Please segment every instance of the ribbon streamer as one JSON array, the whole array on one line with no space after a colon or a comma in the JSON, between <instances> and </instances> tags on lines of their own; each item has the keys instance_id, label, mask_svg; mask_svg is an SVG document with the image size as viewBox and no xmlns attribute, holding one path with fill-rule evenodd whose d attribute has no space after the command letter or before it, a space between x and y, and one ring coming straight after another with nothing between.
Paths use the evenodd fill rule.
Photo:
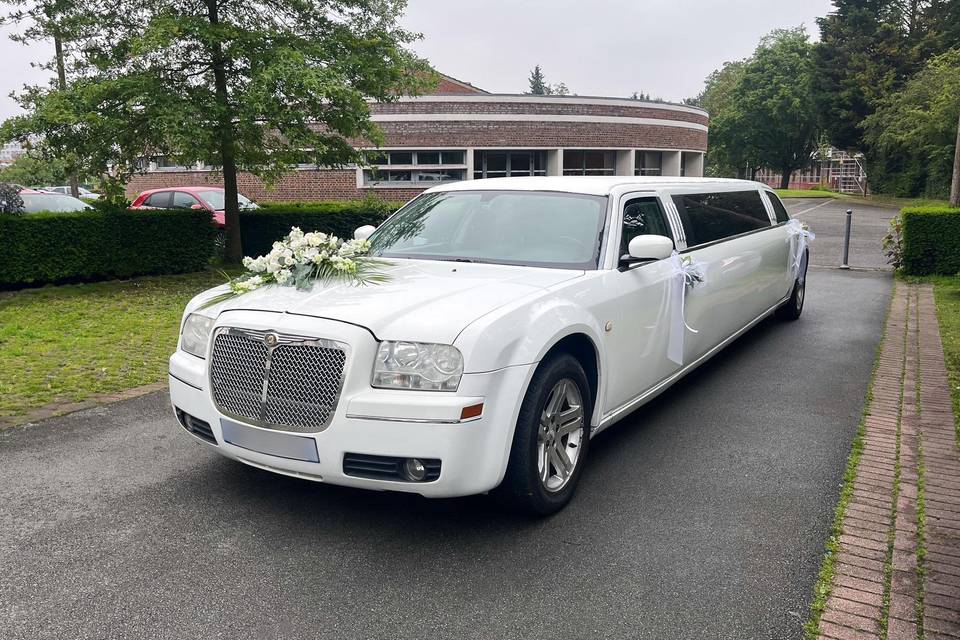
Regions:
<instances>
[{"instance_id":1,"label":"ribbon streamer","mask_svg":"<svg viewBox=\"0 0 960 640\"><path fill-rule=\"evenodd\" d=\"M675 250L669 259L672 269L668 286L670 287L669 299L671 322L668 341L667 358L679 365L683 365L684 335L687 330L693 333L699 332L690 327L685 320L685 299L687 287L693 287L706 281L706 263L695 261L689 256L681 257Z\"/></svg>"},{"instance_id":2,"label":"ribbon streamer","mask_svg":"<svg viewBox=\"0 0 960 640\"><path fill-rule=\"evenodd\" d=\"M809 241L815 239L815 234L805 227L803 223L796 219L791 219L785 225L788 231L790 247L790 269L794 280L799 279L804 273L803 265L806 259L806 250L809 244Z\"/></svg>"}]
</instances>

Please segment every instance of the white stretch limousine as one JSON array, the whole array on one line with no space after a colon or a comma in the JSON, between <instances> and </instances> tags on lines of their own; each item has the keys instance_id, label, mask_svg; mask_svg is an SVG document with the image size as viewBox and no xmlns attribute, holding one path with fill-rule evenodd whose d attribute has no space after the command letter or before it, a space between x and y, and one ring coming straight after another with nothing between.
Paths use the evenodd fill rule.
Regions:
<instances>
[{"instance_id":1,"label":"white stretch limousine","mask_svg":"<svg viewBox=\"0 0 960 640\"><path fill-rule=\"evenodd\" d=\"M272 285L208 306L221 287L195 297L185 311L179 350L170 358L170 395L180 425L222 455L265 470L312 480L369 489L414 492L433 498L497 491L504 499L534 513L549 514L569 502L587 459L590 437L648 401L767 316L797 319L803 309L807 234L771 190L754 182L696 178L546 177L473 180L432 188L407 204L371 234L372 252L387 261L388 282L369 286L317 283L307 290ZM373 228L357 229L361 238Z\"/></svg>"}]
</instances>

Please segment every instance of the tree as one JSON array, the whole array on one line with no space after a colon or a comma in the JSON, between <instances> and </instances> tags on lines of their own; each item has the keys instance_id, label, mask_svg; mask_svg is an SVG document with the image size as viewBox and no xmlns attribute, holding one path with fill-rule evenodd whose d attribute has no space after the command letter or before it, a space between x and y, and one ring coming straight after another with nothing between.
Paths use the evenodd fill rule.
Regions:
<instances>
[{"instance_id":1,"label":"tree","mask_svg":"<svg viewBox=\"0 0 960 640\"><path fill-rule=\"evenodd\" d=\"M710 117L710 142L707 153L707 170L710 175L744 177L748 165L754 166L758 163L752 149L748 145L741 123L743 118L738 93L746 61L725 62L722 68L714 71L706 78L704 90L694 98L688 99L685 103L705 109Z\"/></svg>"},{"instance_id":2,"label":"tree","mask_svg":"<svg viewBox=\"0 0 960 640\"><path fill-rule=\"evenodd\" d=\"M561 95L559 96L569 95L570 92L566 85L562 82L552 85L547 83L543 72L540 65L536 65L530 74L528 79L529 87L528 95Z\"/></svg>"},{"instance_id":3,"label":"tree","mask_svg":"<svg viewBox=\"0 0 960 640\"><path fill-rule=\"evenodd\" d=\"M7 16L0 18L0 24L25 25L24 32L11 34L11 39L25 44L39 40L52 40L55 52L53 60L38 66L56 74L56 87L62 91L67 85L67 68L70 61L69 49L72 43L85 37L95 28L83 11L77 11L76 3L72 0L7 0L12 9ZM73 197L79 197L76 159L63 152L57 159L68 166L65 181L69 182Z\"/></svg>"},{"instance_id":4,"label":"tree","mask_svg":"<svg viewBox=\"0 0 960 640\"><path fill-rule=\"evenodd\" d=\"M64 89L30 87L17 98L28 113L4 124L0 137L23 139L35 134L46 148L66 147L95 173L110 171L111 185L119 185L137 171L145 155L170 156L181 164L209 164L221 173L225 190L225 213L229 259L243 256L238 221L237 172L248 171L270 183L305 159L323 168L364 161L351 142L381 143L383 135L371 120L367 99L389 101L425 90L436 78L425 62L404 47L419 36L397 26L405 0L254 0L238 3L216 0L71 0L72 10L99 26L77 48L82 73Z\"/></svg>"},{"instance_id":5,"label":"tree","mask_svg":"<svg viewBox=\"0 0 960 640\"><path fill-rule=\"evenodd\" d=\"M874 114L867 117L864 123L865 140L872 150L869 170L874 188L881 192L909 196L946 197L950 192L958 138L957 124L960 119L960 48L932 58L925 67L908 81L900 91L892 94L880 102Z\"/></svg>"},{"instance_id":6,"label":"tree","mask_svg":"<svg viewBox=\"0 0 960 640\"><path fill-rule=\"evenodd\" d=\"M762 166L778 169L781 173L781 188L788 188L790 174L809 163L817 142L817 115L812 88L813 63L812 48L804 28L775 30L761 41L753 57L745 63L736 90L736 96L729 126L735 126L743 137L743 144Z\"/></svg>"},{"instance_id":7,"label":"tree","mask_svg":"<svg viewBox=\"0 0 960 640\"><path fill-rule=\"evenodd\" d=\"M846 149L864 149L862 123L886 97L895 92L932 57L960 45L960 0L833 0L835 10L818 21L821 37L814 50L815 64L818 71L814 78L817 101L823 127L834 146Z\"/></svg>"},{"instance_id":8,"label":"tree","mask_svg":"<svg viewBox=\"0 0 960 640\"><path fill-rule=\"evenodd\" d=\"M64 162L46 159L32 152L22 153L12 164L0 169L0 182L20 184L26 186L50 186L63 184L68 178L68 172Z\"/></svg>"},{"instance_id":9,"label":"tree","mask_svg":"<svg viewBox=\"0 0 960 640\"><path fill-rule=\"evenodd\" d=\"M957 134L954 151L954 160L952 172L951 187L949 199L949 203L951 207L960 207L960 116L958 116Z\"/></svg>"},{"instance_id":10,"label":"tree","mask_svg":"<svg viewBox=\"0 0 960 640\"><path fill-rule=\"evenodd\" d=\"M535 65L534 69L531 72L528 80L529 84L529 89L528 94L537 95L546 95L550 93L550 88L546 81L540 65Z\"/></svg>"}]
</instances>

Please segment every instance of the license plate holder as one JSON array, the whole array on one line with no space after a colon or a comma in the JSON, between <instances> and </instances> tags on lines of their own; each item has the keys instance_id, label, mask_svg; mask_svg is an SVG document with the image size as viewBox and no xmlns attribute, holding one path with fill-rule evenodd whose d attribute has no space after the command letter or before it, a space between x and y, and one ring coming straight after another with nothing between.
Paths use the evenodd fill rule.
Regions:
<instances>
[{"instance_id":1,"label":"license plate holder","mask_svg":"<svg viewBox=\"0 0 960 640\"><path fill-rule=\"evenodd\" d=\"M253 427L222 418L220 422L224 441L237 446L255 452L288 459L316 463L320 462L315 438L270 431Z\"/></svg>"}]
</instances>

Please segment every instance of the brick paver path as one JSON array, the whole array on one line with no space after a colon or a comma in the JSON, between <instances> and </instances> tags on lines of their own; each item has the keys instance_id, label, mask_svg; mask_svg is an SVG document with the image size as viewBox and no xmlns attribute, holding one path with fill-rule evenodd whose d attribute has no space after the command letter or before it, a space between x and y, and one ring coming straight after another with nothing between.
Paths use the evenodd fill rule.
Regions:
<instances>
[{"instance_id":1,"label":"brick paver path","mask_svg":"<svg viewBox=\"0 0 960 640\"><path fill-rule=\"evenodd\" d=\"M897 283L866 417L862 451L851 496L845 512L831 593L820 623L820 637L840 640L869 638L945 640L960 637L960 451L957 447L951 401L931 286Z\"/></svg>"}]
</instances>

